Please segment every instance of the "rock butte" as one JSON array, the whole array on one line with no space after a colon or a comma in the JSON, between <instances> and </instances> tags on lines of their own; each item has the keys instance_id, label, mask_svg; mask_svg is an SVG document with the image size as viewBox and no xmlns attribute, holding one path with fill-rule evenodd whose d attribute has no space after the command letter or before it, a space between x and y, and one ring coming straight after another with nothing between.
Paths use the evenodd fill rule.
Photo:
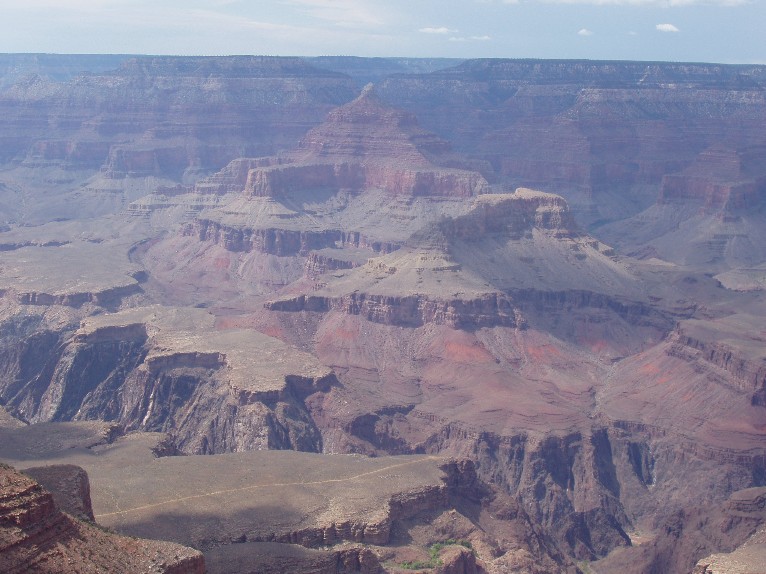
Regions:
<instances>
[{"instance_id":1,"label":"rock butte","mask_svg":"<svg viewBox=\"0 0 766 574\"><path fill-rule=\"evenodd\" d=\"M130 552L135 568L174 572L400 572L415 561L441 572L717 572L736 567L751 573L762 558L766 464L766 361L764 354L766 67L707 64L569 61L227 57L221 58L1 55L0 65L0 458L36 477L53 495L11 469L4 469L1 499L7 508L27 508L24 528L8 519L0 527L9 544L0 555L13 571L50 555L30 552L36 536L46 537L78 572ZM206 555L181 546L113 537L56 509L90 520L90 496L96 521L123 533L189 544ZM57 532L78 532L80 542L57 542Z\"/></svg>"}]
</instances>

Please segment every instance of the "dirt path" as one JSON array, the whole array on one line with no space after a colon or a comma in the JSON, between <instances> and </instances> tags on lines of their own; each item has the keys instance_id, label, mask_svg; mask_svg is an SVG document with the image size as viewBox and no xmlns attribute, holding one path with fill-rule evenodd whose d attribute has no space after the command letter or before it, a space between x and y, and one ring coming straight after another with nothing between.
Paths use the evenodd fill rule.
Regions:
<instances>
[{"instance_id":1,"label":"dirt path","mask_svg":"<svg viewBox=\"0 0 766 574\"><path fill-rule=\"evenodd\" d=\"M430 460L442 460L444 457L432 456L429 456L419 459L396 464L348 477L304 482L299 481L293 482L259 484L231 489L222 490L200 494L181 497L141 506L136 507L129 509L116 511L95 515L96 520L107 517L126 514L163 506L170 504L220 495L259 489L259 488L276 487L303 486L347 482L354 480L395 469L400 468Z\"/></svg>"}]
</instances>

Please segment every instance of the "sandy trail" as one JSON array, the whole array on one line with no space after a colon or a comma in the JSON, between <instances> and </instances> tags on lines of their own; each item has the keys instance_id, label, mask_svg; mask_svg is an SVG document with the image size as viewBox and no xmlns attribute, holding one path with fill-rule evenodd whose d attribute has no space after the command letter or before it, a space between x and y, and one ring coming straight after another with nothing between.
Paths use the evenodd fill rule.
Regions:
<instances>
[{"instance_id":1,"label":"sandy trail","mask_svg":"<svg viewBox=\"0 0 766 574\"><path fill-rule=\"evenodd\" d=\"M438 460L442 458L437 456L428 456L420 459L400 463L348 477L304 482L300 481L292 482L259 484L236 488L216 491L200 494L180 497L146 505L139 506L134 508L95 515L96 520L103 518L118 515L122 515L158 507L170 504L209 497L263 488L274 487L304 486L346 482L356 480L365 477L399 468L421 463L430 460Z\"/></svg>"}]
</instances>

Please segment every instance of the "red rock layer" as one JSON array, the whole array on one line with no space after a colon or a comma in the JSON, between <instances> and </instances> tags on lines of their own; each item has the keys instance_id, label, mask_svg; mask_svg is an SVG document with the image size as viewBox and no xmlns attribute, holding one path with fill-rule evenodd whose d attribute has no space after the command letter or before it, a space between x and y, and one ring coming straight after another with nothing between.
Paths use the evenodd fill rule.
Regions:
<instances>
[{"instance_id":1,"label":"red rock layer","mask_svg":"<svg viewBox=\"0 0 766 574\"><path fill-rule=\"evenodd\" d=\"M266 310L296 312L302 311L327 312L332 310L354 315L360 315L372 322L398 326L417 327L427 323L432 323L460 329L469 329L485 327L504 326L513 328L525 326L523 320L509 298L493 293L474 299L458 299L446 300L432 299L427 296L389 296L359 293L353 293L336 298L307 295L302 295L292 299L269 302L265 304Z\"/></svg>"},{"instance_id":2,"label":"red rock layer","mask_svg":"<svg viewBox=\"0 0 766 574\"><path fill-rule=\"evenodd\" d=\"M479 173L453 169L401 167L394 163L380 163L369 165L346 162L330 164L290 165L254 169L248 176L244 190L246 195L258 197L272 197L289 194L291 190L306 189L344 189L357 191L365 189L382 189L393 195L452 197L471 197L487 191L487 182ZM406 158L402 158L406 165Z\"/></svg>"},{"instance_id":3,"label":"red rock layer","mask_svg":"<svg viewBox=\"0 0 766 574\"><path fill-rule=\"evenodd\" d=\"M341 232L336 230L314 231L303 231L271 228L267 229L235 228L209 220L201 219L188 227L184 234L197 234L200 241L209 241L221 245L229 251L256 251L280 256L305 255L312 250L335 246L336 241L341 239Z\"/></svg>"},{"instance_id":4,"label":"red rock layer","mask_svg":"<svg viewBox=\"0 0 766 574\"><path fill-rule=\"evenodd\" d=\"M197 191L219 193L243 190L246 196L271 197L289 194L292 190L325 188L353 190L382 189L393 195L471 197L487 190L487 182L480 173L456 168L461 162L449 153L450 147L447 142L420 128L412 114L382 104L369 86L357 99L331 112L326 121L308 132L293 152L277 158L247 159L235 160L220 173L197 185Z\"/></svg>"},{"instance_id":5,"label":"red rock layer","mask_svg":"<svg viewBox=\"0 0 766 574\"><path fill-rule=\"evenodd\" d=\"M664 175L658 200L658 204L674 204L682 202L691 202L698 205L705 212L740 211L754 208L761 202L766 194L766 170L762 167L766 149L761 149L755 157L748 157L732 148L721 147L709 149L699 155L696 160L690 167L679 173Z\"/></svg>"},{"instance_id":6,"label":"red rock layer","mask_svg":"<svg viewBox=\"0 0 766 574\"><path fill-rule=\"evenodd\" d=\"M95 520L91 503L89 478L87 474L81 467L73 465L53 465L49 466L28 468L23 471L52 493L55 503L60 509L77 518L93 521Z\"/></svg>"},{"instance_id":7,"label":"red rock layer","mask_svg":"<svg viewBox=\"0 0 766 574\"><path fill-rule=\"evenodd\" d=\"M85 522L79 522L59 511L51 495L33 480L2 464L0 468L0 570L6 574L36 574L59 573L63 574L107 572L118 574L131 574L135 572L150 572L160 574L204 574L204 557L198 552L177 544L128 538L107 533Z\"/></svg>"},{"instance_id":8,"label":"red rock layer","mask_svg":"<svg viewBox=\"0 0 766 574\"><path fill-rule=\"evenodd\" d=\"M547 232L558 238L573 237L580 235L577 225L565 200L559 196L520 189L516 194L511 195L493 196L485 202L477 204L471 212L463 216L447 221L440 227L448 239L479 240L489 234L501 234L511 239L518 239L535 229Z\"/></svg>"}]
</instances>

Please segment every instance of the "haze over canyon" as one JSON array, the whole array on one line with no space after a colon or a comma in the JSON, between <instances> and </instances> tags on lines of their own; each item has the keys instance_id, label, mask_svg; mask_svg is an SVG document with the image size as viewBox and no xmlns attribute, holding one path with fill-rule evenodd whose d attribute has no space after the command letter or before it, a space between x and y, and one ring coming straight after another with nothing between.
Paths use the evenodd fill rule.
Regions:
<instances>
[{"instance_id":1,"label":"haze over canyon","mask_svg":"<svg viewBox=\"0 0 766 574\"><path fill-rule=\"evenodd\" d=\"M0 54L0 461L0 571L9 572L378 573L764 573L766 550L766 66L570 60L113 56Z\"/></svg>"}]
</instances>

